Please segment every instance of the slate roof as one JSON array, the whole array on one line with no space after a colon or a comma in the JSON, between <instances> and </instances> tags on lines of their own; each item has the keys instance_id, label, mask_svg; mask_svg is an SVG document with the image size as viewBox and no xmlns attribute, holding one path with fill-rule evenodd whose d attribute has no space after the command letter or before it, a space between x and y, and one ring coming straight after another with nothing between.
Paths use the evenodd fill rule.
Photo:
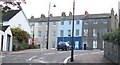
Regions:
<instances>
[{"instance_id":1,"label":"slate roof","mask_svg":"<svg viewBox=\"0 0 120 65\"><path fill-rule=\"evenodd\" d=\"M112 13L103 13L101 14L89 14L87 15L87 19L93 19L106 18L110 18L111 14ZM53 17L50 17L50 23L51 21L55 21L68 20L72 20L73 18L73 16L63 16L65 17L61 16L57 16ZM31 22L47 22L48 21L48 17L44 18L34 18L28 19L30 23ZM84 19L85 15L75 15L74 19L77 20L81 20L85 19L85 17Z\"/></svg>"},{"instance_id":2,"label":"slate roof","mask_svg":"<svg viewBox=\"0 0 120 65\"><path fill-rule=\"evenodd\" d=\"M3 14L2 17L2 21L8 21L17 14L20 10L13 10L9 11Z\"/></svg>"},{"instance_id":3,"label":"slate roof","mask_svg":"<svg viewBox=\"0 0 120 65\"><path fill-rule=\"evenodd\" d=\"M4 31L5 33L6 29L10 26L8 25L9 26L4 26L2 27L2 31Z\"/></svg>"}]
</instances>

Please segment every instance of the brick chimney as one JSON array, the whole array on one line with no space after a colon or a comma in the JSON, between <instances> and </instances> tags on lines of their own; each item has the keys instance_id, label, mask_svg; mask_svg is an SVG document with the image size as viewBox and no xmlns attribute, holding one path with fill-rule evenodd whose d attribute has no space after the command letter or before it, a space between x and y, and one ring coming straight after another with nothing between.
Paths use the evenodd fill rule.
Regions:
<instances>
[{"instance_id":1,"label":"brick chimney","mask_svg":"<svg viewBox=\"0 0 120 65\"><path fill-rule=\"evenodd\" d=\"M66 13L64 12L62 12L61 16L66 16Z\"/></svg>"},{"instance_id":2,"label":"brick chimney","mask_svg":"<svg viewBox=\"0 0 120 65\"><path fill-rule=\"evenodd\" d=\"M89 14L86 10L85 13L85 15L88 15Z\"/></svg>"},{"instance_id":3,"label":"brick chimney","mask_svg":"<svg viewBox=\"0 0 120 65\"><path fill-rule=\"evenodd\" d=\"M50 14L49 17L53 17L53 14Z\"/></svg>"},{"instance_id":4,"label":"brick chimney","mask_svg":"<svg viewBox=\"0 0 120 65\"><path fill-rule=\"evenodd\" d=\"M34 18L34 16L31 16L31 18Z\"/></svg>"},{"instance_id":5,"label":"brick chimney","mask_svg":"<svg viewBox=\"0 0 120 65\"><path fill-rule=\"evenodd\" d=\"M45 15L43 14L42 13L40 18L45 18Z\"/></svg>"},{"instance_id":6,"label":"brick chimney","mask_svg":"<svg viewBox=\"0 0 120 65\"><path fill-rule=\"evenodd\" d=\"M72 16L72 12L69 12L69 16Z\"/></svg>"}]
</instances>

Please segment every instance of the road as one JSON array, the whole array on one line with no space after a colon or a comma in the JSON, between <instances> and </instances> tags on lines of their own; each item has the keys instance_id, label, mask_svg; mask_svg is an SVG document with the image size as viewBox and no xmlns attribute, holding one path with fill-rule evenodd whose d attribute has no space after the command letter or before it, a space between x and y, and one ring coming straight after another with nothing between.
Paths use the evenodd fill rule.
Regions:
<instances>
[{"instance_id":1,"label":"road","mask_svg":"<svg viewBox=\"0 0 120 65\"><path fill-rule=\"evenodd\" d=\"M2 61L2 63L63 63L66 59L67 58L71 56L71 51L58 51L55 49L47 49L49 50L43 49L29 49L31 50L27 50L16 52L12 52L7 54L3 54ZM75 50L74 53L74 55L85 54L91 53L102 52L97 50L92 51L94 50L85 50L87 51L81 50Z\"/></svg>"}]
</instances>

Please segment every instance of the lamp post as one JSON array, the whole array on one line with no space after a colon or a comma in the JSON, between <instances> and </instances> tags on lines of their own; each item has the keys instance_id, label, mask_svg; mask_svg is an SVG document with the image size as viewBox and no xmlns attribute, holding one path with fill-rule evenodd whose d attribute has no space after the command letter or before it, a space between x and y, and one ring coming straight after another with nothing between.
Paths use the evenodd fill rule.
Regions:
<instances>
[{"instance_id":1,"label":"lamp post","mask_svg":"<svg viewBox=\"0 0 120 65\"><path fill-rule=\"evenodd\" d=\"M73 62L74 60L74 56L73 58L74 52L74 18L75 6L75 0L73 0L73 17L72 30L72 39L71 52L71 60L69 61Z\"/></svg>"},{"instance_id":2,"label":"lamp post","mask_svg":"<svg viewBox=\"0 0 120 65\"><path fill-rule=\"evenodd\" d=\"M33 36L32 41L32 45L34 45L34 31L35 23L33 26Z\"/></svg>"},{"instance_id":3,"label":"lamp post","mask_svg":"<svg viewBox=\"0 0 120 65\"><path fill-rule=\"evenodd\" d=\"M46 49L48 49L49 37L49 26L50 18L50 14L51 2L49 2L49 5L48 16L47 29L47 40L46 45ZM53 7L56 7L55 3Z\"/></svg>"}]
</instances>

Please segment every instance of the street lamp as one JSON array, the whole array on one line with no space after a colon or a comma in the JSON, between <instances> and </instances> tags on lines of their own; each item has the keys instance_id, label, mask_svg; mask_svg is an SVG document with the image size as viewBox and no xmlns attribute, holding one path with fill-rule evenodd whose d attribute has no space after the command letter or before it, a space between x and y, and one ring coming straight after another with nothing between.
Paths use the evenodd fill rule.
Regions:
<instances>
[{"instance_id":1,"label":"street lamp","mask_svg":"<svg viewBox=\"0 0 120 65\"><path fill-rule=\"evenodd\" d=\"M75 0L73 0L73 18L72 31L72 39L71 52L71 60L69 61L73 62L74 60L74 56L73 58L74 52L74 19L75 7Z\"/></svg>"},{"instance_id":2,"label":"street lamp","mask_svg":"<svg viewBox=\"0 0 120 65\"><path fill-rule=\"evenodd\" d=\"M49 28L50 16L50 12L51 2L49 2L49 5L48 16L47 29L47 38L46 49L48 49L49 37ZM56 7L55 3L53 7Z\"/></svg>"}]
</instances>

